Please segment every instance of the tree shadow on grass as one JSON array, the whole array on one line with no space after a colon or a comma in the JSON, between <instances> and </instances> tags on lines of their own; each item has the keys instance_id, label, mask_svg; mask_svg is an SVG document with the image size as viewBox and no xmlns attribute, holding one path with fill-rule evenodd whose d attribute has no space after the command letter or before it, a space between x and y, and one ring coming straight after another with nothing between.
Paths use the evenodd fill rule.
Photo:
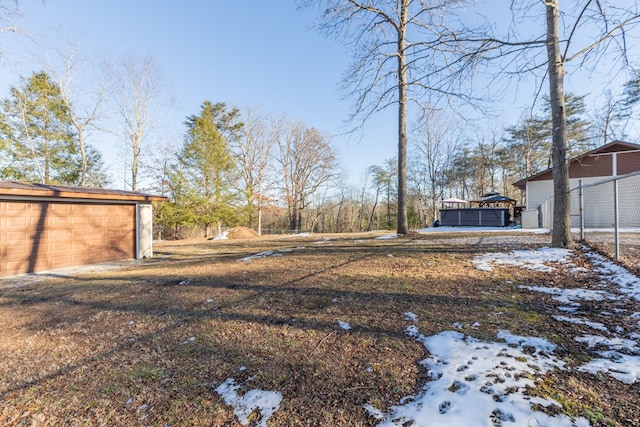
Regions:
<instances>
[{"instance_id":1,"label":"tree shadow on grass","mask_svg":"<svg viewBox=\"0 0 640 427\"><path fill-rule=\"evenodd\" d=\"M404 333L407 322L402 319L402 311L415 310L431 331L435 331L459 318L471 318L484 310L500 310L513 307L514 303L497 296L491 299L479 294L463 295L444 295L430 289L431 281L425 281L420 289L411 293L398 291L405 281L402 277L390 277L374 291L351 289L347 283L326 283L322 286L313 285L327 274L361 261L380 256L390 250L401 250L415 254L460 252L454 247L421 248L408 246L403 242L373 248L350 245L339 247L339 257L324 267L305 271L302 265L294 275L264 283L254 283L250 278L205 273L186 283L180 280L190 267L199 265L202 260L180 262L181 271L166 274L161 271L150 274L144 267L130 272L115 272L115 279L106 274L103 278L65 277L59 291L53 285L43 288L4 289L0 297L5 300L0 306L2 310L14 309L38 311L40 317L27 327L33 332L43 331L43 319L57 317L61 311L67 313L62 326L84 321L92 315L103 312L145 316L146 321L158 321L158 327L132 341L116 343L110 348L29 379L19 379L0 393L0 397L10 393L42 385L55 378L72 374L93 364L118 358L118 354L135 351L141 346L152 345L154 340L192 328L241 328L253 325L281 330L296 330L316 336L313 346L322 344L323 337L347 334L365 342L384 339L397 343L414 342ZM210 346L204 345L204 353L220 351L231 356L250 353L255 344L251 342L238 342L223 350L218 341ZM335 246L296 251L297 257L337 256ZM263 265L246 267L258 272L278 268L268 261ZM292 368L306 372L313 369L313 362L299 361L299 366ZM338 320L351 322L352 329L347 332L341 329ZM478 284L470 280L466 283L455 282L455 286L472 288ZM173 338L173 351L181 352L184 344ZM233 252L228 258L239 259L244 254ZM283 355L275 354L274 359L291 361ZM445 288L452 284L443 279L441 285ZM254 248L243 248L245 254L253 252ZM464 248L471 253L482 249Z\"/></svg>"}]
</instances>

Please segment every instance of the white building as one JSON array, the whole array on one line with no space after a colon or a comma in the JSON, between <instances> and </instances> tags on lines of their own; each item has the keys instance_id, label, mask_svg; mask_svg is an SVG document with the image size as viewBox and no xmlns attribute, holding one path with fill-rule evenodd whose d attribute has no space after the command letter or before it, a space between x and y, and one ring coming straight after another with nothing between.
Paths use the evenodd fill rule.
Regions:
<instances>
[{"instance_id":1,"label":"white building","mask_svg":"<svg viewBox=\"0 0 640 427\"><path fill-rule=\"evenodd\" d=\"M583 187L614 178L640 172L640 145L619 141L615 141L571 159L569 169L571 196L571 206L572 226L579 226L579 197L577 189L581 182ZM519 181L513 184L526 192L526 205L525 212L538 211L538 222L540 226L550 227L553 198L553 171L551 168ZM609 210L613 211L613 185L602 185L595 187L591 187L589 192L584 199L584 206L599 210L600 214L592 214L588 216L589 223L584 224L588 227L612 227L613 213L608 214ZM623 188L619 194L620 212L633 212L637 209L635 193L627 195ZM629 204L634 206L625 206Z\"/></svg>"}]
</instances>

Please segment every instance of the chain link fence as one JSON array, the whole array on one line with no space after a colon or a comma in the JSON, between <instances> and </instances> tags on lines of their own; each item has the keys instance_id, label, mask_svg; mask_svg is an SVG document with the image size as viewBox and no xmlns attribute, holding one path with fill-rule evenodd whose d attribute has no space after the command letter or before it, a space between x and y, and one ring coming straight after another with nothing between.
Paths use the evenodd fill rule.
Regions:
<instances>
[{"instance_id":1,"label":"chain link fence","mask_svg":"<svg viewBox=\"0 0 640 427\"><path fill-rule=\"evenodd\" d=\"M636 271L640 271L640 171L627 175L614 177L586 185L579 181L578 186L570 190L572 232L579 234L579 239L594 248ZM553 221L553 197L545 201L538 209L539 223L541 227L552 229Z\"/></svg>"},{"instance_id":2,"label":"chain link fence","mask_svg":"<svg viewBox=\"0 0 640 427\"><path fill-rule=\"evenodd\" d=\"M571 190L571 200L572 206L577 206L577 215L572 216L572 228L577 227L579 231L580 239L588 244L631 268L640 270L640 172L627 175L616 177L587 185L581 185Z\"/></svg>"}]
</instances>

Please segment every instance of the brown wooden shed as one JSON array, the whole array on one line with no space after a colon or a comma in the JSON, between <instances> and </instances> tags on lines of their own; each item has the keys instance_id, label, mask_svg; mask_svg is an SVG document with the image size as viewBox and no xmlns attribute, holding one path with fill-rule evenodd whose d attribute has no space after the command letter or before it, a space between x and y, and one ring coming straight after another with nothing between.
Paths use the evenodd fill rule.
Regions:
<instances>
[{"instance_id":1,"label":"brown wooden shed","mask_svg":"<svg viewBox=\"0 0 640 427\"><path fill-rule=\"evenodd\" d=\"M152 256L152 201L166 201L166 198L138 192L93 188L23 183L8 181L0 181L0 277L124 259L139 259Z\"/></svg>"}]
</instances>

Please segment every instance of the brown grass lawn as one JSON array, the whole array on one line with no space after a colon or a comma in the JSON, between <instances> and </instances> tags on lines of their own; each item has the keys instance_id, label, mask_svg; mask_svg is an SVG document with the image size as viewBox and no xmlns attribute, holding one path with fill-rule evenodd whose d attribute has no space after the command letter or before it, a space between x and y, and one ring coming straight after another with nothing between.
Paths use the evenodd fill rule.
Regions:
<instances>
[{"instance_id":1,"label":"brown grass lawn","mask_svg":"<svg viewBox=\"0 0 640 427\"><path fill-rule=\"evenodd\" d=\"M229 377L242 386L240 392L255 388L280 392L283 398L279 409L268 421L268 426L371 426L377 422L362 407L367 403L384 410L405 396L418 392L428 380L426 369L418 363L428 355L424 347L405 333L404 311L417 314L420 333L427 335L455 329L480 339L495 341L497 331L504 328L515 334L544 337L559 345L556 351L570 366L583 363L594 355L573 337L585 332L585 326L555 321L551 316L558 313L548 295L522 290L519 285L590 287L598 282L560 268L548 274L511 267L487 272L474 269L472 258L480 253L548 245L550 237L518 234L438 234L416 235L386 240L374 239L375 234L218 241L163 242L156 244L154 259L124 263L117 269L82 268L57 274L0 279L0 425L37 426L238 426L240 422L214 389ZM606 376L564 371L540 377L536 393L559 401L565 414L588 417L595 426L640 426L640 386L621 383ZM271 250L276 254L242 262L244 257ZM349 322L353 329L341 330L337 321ZM259 421L259 414L251 415L252 424ZM598 321L619 322L614 316ZM640 311L629 301L627 310ZM596 311L605 308L600 301Z\"/></svg>"}]
</instances>

